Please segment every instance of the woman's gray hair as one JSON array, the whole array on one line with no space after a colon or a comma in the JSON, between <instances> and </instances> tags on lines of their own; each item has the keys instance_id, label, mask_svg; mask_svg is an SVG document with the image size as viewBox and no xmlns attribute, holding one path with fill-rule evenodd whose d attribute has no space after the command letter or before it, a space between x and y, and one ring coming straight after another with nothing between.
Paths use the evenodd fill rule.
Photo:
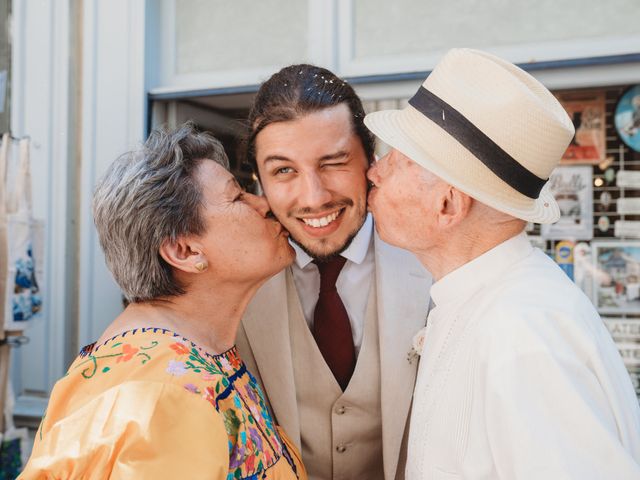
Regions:
<instances>
[{"instance_id":1,"label":"woman's gray hair","mask_svg":"<svg viewBox=\"0 0 640 480\"><path fill-rule=\"evenodd\" d=\"M183 235L200 235L206 230L201 210L203 202L202 188L196 178L197 167L205 158L214 161L228 169L228 160L221 143L209 134L197 132L192 124L188 123L173 131L155 130L140 149L123 155L113 162L96 187L93 199L93 214L101 246L105 254L106 263L127 299L132 302L143 302L162 297L184 294L184 287L175 280L171 267L162 258L159 252L161 245L166 241L174 241Z\"/></svg>"}]
</instances>

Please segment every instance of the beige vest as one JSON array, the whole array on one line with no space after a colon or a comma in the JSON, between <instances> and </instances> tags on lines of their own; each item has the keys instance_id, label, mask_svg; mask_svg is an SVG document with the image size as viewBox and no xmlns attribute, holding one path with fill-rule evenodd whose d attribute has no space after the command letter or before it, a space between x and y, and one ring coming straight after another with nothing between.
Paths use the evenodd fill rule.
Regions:
<instances>
[{"instance_id":1,"label":"beige vest","mask_svg":"<svg viewBox=\"0 0 640 480\"><path fill-rule=\"evenodd\" d=\"M365 319L364 335L355 370L347 389L343 393L321 354L305 320L292 275L287 273L287 296L292 356L295 360L293 368L297 402L299 409L302 457L311 480L342 479L362 479L375 480L384 478L383 470L379 343L375 287L370 291Z\"/></svg>"}]
</instances>

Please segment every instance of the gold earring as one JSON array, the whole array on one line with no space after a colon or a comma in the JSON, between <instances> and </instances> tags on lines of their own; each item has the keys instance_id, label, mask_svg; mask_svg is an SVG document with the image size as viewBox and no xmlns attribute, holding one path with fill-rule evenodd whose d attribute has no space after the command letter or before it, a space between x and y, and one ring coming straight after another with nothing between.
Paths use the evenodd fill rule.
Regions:
<instances>
[{"instance_id":1,"label":"gold earring","mask_svg":"<svg viewBox=\"0 0 640 480\"><path fill-rule=\"evenodd\" d=\"M206 262L197 262L194 266L199 272L203 272L208 266Z\"/></svg>"}]
</instances>

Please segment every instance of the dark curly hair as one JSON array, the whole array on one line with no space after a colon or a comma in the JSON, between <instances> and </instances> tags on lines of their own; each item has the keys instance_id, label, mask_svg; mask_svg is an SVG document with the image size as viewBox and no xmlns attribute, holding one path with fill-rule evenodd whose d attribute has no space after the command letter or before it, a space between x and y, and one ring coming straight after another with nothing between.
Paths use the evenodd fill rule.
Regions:
<instances>
[{"instance_id":1,"label":"dark curly hair","mask_svg":"<svg viewBox=\"0 0 640 480\"><path fill-rule=\"evenodd\" d=\"M350 85L327 69L307 64L289 65L273 75L262 84L256 96L248 118L248 131L245 136L244 147L246 161L257 175L255 144L256 136L267 126L272 123L292 120L323 109L346 103L351 113L353 131L360 139L369 163L374 157L375 137L365 126L363 120L365 115L361 100Z\"/></svg>"}]
</instances>

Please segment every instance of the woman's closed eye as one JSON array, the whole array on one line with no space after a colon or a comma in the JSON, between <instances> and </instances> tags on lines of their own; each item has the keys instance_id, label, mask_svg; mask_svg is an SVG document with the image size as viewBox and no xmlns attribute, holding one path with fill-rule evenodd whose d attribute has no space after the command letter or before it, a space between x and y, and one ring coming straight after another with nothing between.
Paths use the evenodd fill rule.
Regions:
<instances>
[{"instance_id":1,"label":"woman's closed eye","mask_svg":"<svg viewBox=\"0 0 640 480\"><path fill-rule=\"evenodd\" d=\"M245 193L244 191L240 191L235 197L233 200L233 202L243 201Z\"/></svg>"}]
</instances>

